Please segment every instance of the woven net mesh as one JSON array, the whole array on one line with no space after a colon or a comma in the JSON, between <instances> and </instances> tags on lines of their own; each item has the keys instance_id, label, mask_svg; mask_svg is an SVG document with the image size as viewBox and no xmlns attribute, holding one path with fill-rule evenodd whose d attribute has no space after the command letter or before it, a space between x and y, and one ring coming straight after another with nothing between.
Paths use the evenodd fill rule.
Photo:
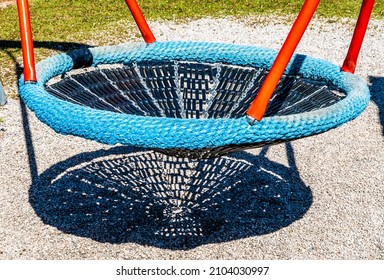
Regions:
<instances>
[{"instance_id":1,"label":"woven net mesh","mask_svg":"<svg viewBox=\"0 0 384 280\"><path fill-rule=\"evenodd\" d=\"M145 64L117 65L100 68L92 68L85 70L76 70L67 74L59 80L55 79L46 86L46 90L53 95L61 99L88 107L122 113L147 116L178 118L236 118L244 116L250 104L254 99L264 80L267 73L264 69L259 69L219 64L208 64L176 61L171 63L161 64ZM298 114L311 111L330 106L342 99L345 95L330 89L325 83L316 82L298 77L285 75L281 79L269 104L266 116Z\"/></svg>"},{"instance_id":2,"label":"woven net mesh","mask_svg":"<svg viewBox=\"0 0 384 280\"><path fill-rule=\"evenodd\" d=\"M251 103L262 85L268 72L262 68L242 67L217 63L202 63L173 61L165 63L135 63L128 65L110 65L94 68L79 69L71 71L60 77L56 77L47 83L46 90L51 94L62 100L96 109L141 116L195 119L220 118L238 118L244 116ZM298 76L284 75L281 79L269 104L265 116L280 116L303 113L327 107L339 101L345 97L344 93L333 90L325 83L312 81ZM280 142L273 142L243 145L232 145L209 149L190 150L180 149L158 149L158 151L172 155L194 158L204 158L224 155L233 152Z\"/></svg>"}]
</instances>

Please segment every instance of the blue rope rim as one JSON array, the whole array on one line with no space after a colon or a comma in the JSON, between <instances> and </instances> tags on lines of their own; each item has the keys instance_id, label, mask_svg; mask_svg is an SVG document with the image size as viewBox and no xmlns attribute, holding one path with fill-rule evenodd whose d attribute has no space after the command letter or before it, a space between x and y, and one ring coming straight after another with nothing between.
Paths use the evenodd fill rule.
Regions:
<instances>
[{"instance_id":1,"label":"blue rope rim","mask_svg":"<svg viewBox=\"0 0 384 280\"><path fill-rule=\"evenodd\" d=\"M121 144L146 148L167 148L194 149L213 148L229 145L238 145L269 142L280 140L287 141L325 132L357 117L368 105L370 97L367 85L355 75L341 72L339 67L326 61L301 55L295 55L286 69L286 74L300 75L305 78L324 81L336 88L343 90L347 95L343 100L331 106L311 112L286 116L267 117L250 127L245 116L237 119L179 119L159 117L145 117L99 110L71 103L58 99L44 90L44 84L52 78L70 71L73 67L73 59L67 54L59 54L44 60L37 64L37 84L25 83L22 76L19 82L19 88L22 99L40 120L59 133L75 135L107 144ZM231 44L198 42L156 42L152 44L127 44L105 47L90 48L93 58L93 65L141 62L169 62L174 60L229 64L259 68L270 69L277 54L276 50Z\"/></svg>"}]
</instances>

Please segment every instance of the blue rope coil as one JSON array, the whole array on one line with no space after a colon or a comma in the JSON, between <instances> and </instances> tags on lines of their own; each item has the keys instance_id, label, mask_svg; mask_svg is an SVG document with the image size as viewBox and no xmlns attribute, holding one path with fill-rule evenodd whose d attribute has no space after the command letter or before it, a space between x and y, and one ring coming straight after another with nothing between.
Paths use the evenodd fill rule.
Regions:
<instances>
[{"instance_id":1,"label":"blue rope coil","mask_svg":"<svg viewBox=\"0 0 384 280\"><path fill-rule=\"evenodd\" d=\"M107 144L121 144L146 148L169 149L195 149L214 148L231 145L242 145L283 141L288 141L321 133L341 125L359 116L368 105L370 98L368 87L360 78L353 74L341 72L340 68L326 61L301 55L299 64L295 55L286 69L285 74L296 75L312 80L324 82L346 93L346 97L335 104L328 107L309 112L285 116L276 116L266 117L261 121L250 126L245 116L238 118L184 119L130 115L95 109L61 100L48 93L44 88L45 84L54 77L66 73L74 68L73 56L66 54L59 54L37 63L37 83L24 83L23 75L19 81L19 90L22 99L40 120L59 133L75 135ZM150 63L180 61L191 61L203 63L222 63L232 65L270 69L277 54L276 50L230 44L197 42L156 42L148 45L138 44L125 44L107 47L89 48L93 61L92 66L120 63L124 64L146 62Z\"/></svg>"}]
</instances>

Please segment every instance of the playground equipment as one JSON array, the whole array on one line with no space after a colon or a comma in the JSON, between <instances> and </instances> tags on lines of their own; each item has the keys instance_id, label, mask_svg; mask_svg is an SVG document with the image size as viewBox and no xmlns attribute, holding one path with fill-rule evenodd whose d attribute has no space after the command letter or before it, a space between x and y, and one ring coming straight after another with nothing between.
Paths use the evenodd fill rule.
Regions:
<instances>
[{"instance_id":1,"label":"playground equipment","mask_svg":"<svg viewBox=\"0 0 384 280\"><path fill-rule=\"evenodd\" d=\"M146 43L81 49L54 56L38 63L35 68L31 25L27 0L17 0L18 5L24 66L24 74L20 79L20 94L23 100L39 119L59 133L76 135L112 145L117 143L156 150L166 154L192 158L202 158L213 157L250 148L289 141L321 133L341 125L357 117L366 107L370 99L368 87L360 78L353 74L374 1L364 0L348 54L341 68L325 61L293 53L318 5L320 0L306 0L285 42L280 51L248 46L207 42L157 42L135 0L126 0Z\"/></svg>"},{"instance_id":2,"label":"playground equipment","mask_svg":"<svg viewBox=\"0 0 384 280\"><path fill-rule=\"evenodd\" d=\"M4 89L0 80L0 106L2 106L6 104L7 100L7 98L5 94Z\"/></svg>"}]
</instances>

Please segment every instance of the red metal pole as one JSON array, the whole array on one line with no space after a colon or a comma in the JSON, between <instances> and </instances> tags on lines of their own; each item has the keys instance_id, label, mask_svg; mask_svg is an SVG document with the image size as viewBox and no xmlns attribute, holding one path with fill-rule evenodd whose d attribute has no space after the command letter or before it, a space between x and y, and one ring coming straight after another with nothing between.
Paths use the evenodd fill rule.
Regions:
<instances>
[{"instance_id":1,"label":"red metal pole","mask_svg":"<svg viewBox=\"0 0 384 280\"><path fill-rule=\"evenodd\" d=\"M295 22L280 51L258 94L248 110L247 115L252 119L260 121L264 115L269 101L280 79L305 31L320 1L321 0L306 0Z\"/></svg>"},{"instance_id":2,"label":"red metal pole","mask_svg":"<svg viewBox=\"0 0 384 280\"><path fill-rule=\"evenodd\" d=\"M356 65L358 57L363 41L368 25L374 4L375 0L364 0L362 5L357 23L354 32L353 36L347 55L345 59L342 67L342 71L353 73L355 72Z\"/></svg>"},{"instance_id":3,"label":"red metal pole","mask_svg":"<svg viewBox=\"0 0 384 280\"><path fill-rule=\"evenodd\" d=\"M24 82L36 82L36 75L34 53L34 49L33 45L32 32L29 9L28 0L17 0L18 13L19 17L20 34L22 47L23 58L24 70Z\"/></svg>"},{"instance_id":4,"label":"red metal pole","mask_svg":"<svg viewBox=\"0 0 384 280\"><path fill-rule=\"evenodd\" d=\"M136 1L137 0L126 0L126 2L133 16L146 43L152 43L156 41L156 40L150 28L149 27L147 22Z\"/></svg>"}]
</instances>

